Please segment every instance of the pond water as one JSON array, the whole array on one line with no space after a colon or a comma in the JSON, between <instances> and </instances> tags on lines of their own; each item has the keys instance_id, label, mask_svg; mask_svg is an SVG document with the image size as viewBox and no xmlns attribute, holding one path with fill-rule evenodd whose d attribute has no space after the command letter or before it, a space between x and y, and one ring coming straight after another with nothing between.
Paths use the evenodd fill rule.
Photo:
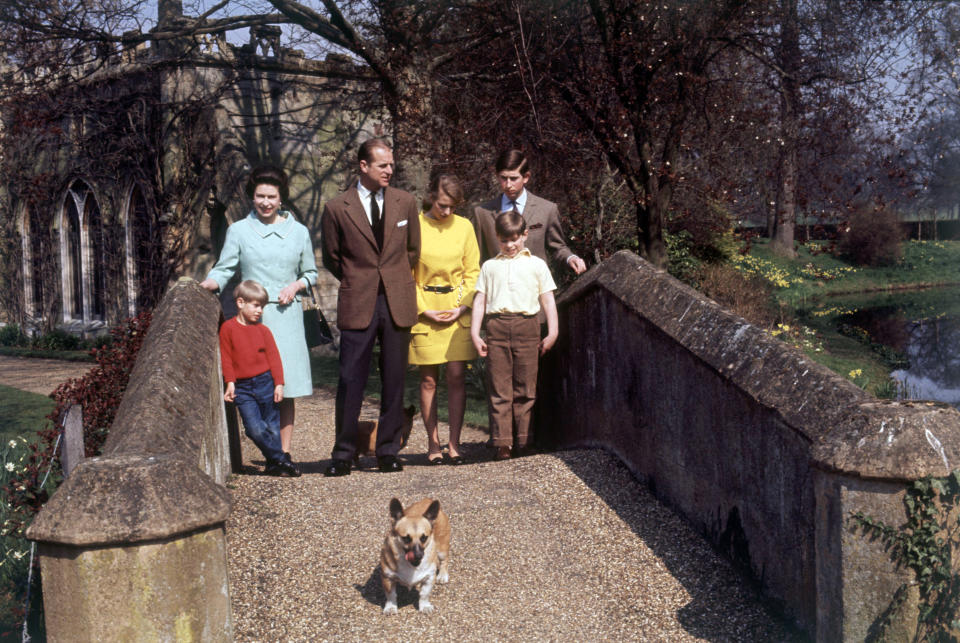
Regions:
<instances>
[{"instance_id":1,"label":"pond water","mask_svg":"<svg viewBox=\"0 0 960 643\"><path fill-rule=\"evenodd\" d=\"M836 316L837 323L857 332L865 331L875 348L879 348L889 362L898 366L891 374L902 386L907 398L936 400L960 407L960 287L950 287L842 299L846 311Z\"/></svg>"}]
</instances>

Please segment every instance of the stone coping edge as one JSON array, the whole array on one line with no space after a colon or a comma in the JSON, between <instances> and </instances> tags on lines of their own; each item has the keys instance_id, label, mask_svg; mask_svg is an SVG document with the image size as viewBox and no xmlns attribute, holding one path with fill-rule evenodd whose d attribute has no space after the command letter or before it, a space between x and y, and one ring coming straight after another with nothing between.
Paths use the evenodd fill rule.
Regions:
<instances>
[{"instance_id":1,"label":"stone coping edge","mask_svg":"<svg viewBox=\"0 0 960 643\"><path fill-rule=\"evenodd\" d=\"M161 539L226 522L231 505L228 491L213 481L196 466L176 457L152 455L122 455L91 458L83 461L50 499L28 529L26 536L31 540L77 546L118 545Z\"/></svg>"},{"instance_id":2,"label":"stone coping edge","mask_svg":"<svg viewBox=\"0 0 960 643\"><path fill-rule=\"evenodd\" d=\"M880 401L850 382L743 319L629 251L620 251L582 276L558 298L558 306L565 307L596 289L606 290L636 314L665 333L763 406L775 410L790 429L803 436L810 444L812 465L823 470L872 479L909 481L929 475L943 476L960 466L960 412L944 404L920 401Z\"/></svg>"}]
</instances>

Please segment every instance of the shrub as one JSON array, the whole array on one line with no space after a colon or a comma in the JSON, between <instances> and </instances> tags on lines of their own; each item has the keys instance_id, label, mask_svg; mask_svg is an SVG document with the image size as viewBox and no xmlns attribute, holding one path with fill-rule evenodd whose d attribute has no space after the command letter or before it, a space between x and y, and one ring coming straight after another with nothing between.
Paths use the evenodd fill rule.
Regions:
<instances>
[{"instance_id":1,"label":"shrub","mask_svg":"<svg viewBox=\"0 0 960 643\"><path fill-rule=\"evenodd\" d=\"M0 346L27 346L29 343L29 338L22 330L18 324L8 324L0 328Z\"/></svg>"},{"instance_id":2,"label":"shrub","mask_svg":"<svg viewBox=\"0 0 960 643\"><path fill-rule=\"evenodd\" d=\"M773 289L767 280L759 276L742 272L730 264L718 263L704 265L700 271L698 277L700 291L717 302L755 325L768 328L773 326L781 316L772 296Z\"/></svg>"},{"instance_id":3,"label":"shrub","mask_svg":"<svg viewBox=\"0 0 960 643\"><path fill-rule=\"evenodd\" d=\"M664 239L667 247L668 257L668 272L677 279L691 285L696 285L698 277L702 264L701 260L694 256L691 241L691 235L687 230L682 230L676 234L664 233Z\"/></svg>"},{"instance_id":4,"label":"shrub","mask_svg":"<svg viewBox=\"0 0 960 643\"><path fill-rule=\"evenodd\" d=\"M59 351L78 350L81 346L81 339L75 335L60 329L55 329L33 339L32 347L43 350Z\"/></svg>"},{"instance_id":5,"label":"shrub","mask_svg":"<svg viewBox=\"0 0 960 643\"><path fill-rule=\"evenodd\" d=\"M841 234L837 249L839 254L860 265L879 266L896 264L902 257L902 245L903 233L895 213L886 208L872 208L864 207L853 212L846 228Z\"/></svg>"}]
</instances>

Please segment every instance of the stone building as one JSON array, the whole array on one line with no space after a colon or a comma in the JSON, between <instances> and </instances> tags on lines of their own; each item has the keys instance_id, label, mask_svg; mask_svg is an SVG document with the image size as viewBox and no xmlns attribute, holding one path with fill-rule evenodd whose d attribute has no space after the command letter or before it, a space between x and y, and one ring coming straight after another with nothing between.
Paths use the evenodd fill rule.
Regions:
<instances>
[{"instance_id":1,"label":"stone building","mask_svg":"<svg viewBox=\"0 0 960 643\"><path fill-rule=\"evenodd\" d=\"M384 112L364 69L335 54L322 61L307 60L301 52L281 47L278 27L252 27L248 44L229 44L223 34L167 41L150 41L116 50L100 48L79 75L4 110L0 162L0 323L16 323L31 331L58 327L85 334L97 332L155 304L173 278L184 275L202 279L217 258L227 224L246 215L251 206L242 189L247 171L255 164L269 162L282 166L291 177L291 202L284 205L318 235L321 203L348 185L358 140L384 133ZM326 310L335 307L335 284L331 275L321 275L320 301ZM160 24L182 24L189 19L162 13L167 3L161 2ZM319 266L319 237L314 242Z\"/></svg>"}]
</instances>

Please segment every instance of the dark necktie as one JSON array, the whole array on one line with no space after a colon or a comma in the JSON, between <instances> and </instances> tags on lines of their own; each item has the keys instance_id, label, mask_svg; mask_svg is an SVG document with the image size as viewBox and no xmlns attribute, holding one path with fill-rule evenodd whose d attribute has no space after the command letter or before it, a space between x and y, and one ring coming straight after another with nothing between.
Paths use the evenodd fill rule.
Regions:
<instances>
[{"instance_id":1,"label":"dark necktie","mask_svg":"<svg viewBox=\"0 0 960 643\"><path fill-rule=\"evenodd\" d=\"M517 203L516 201L511 201L512 211L517 213L520 214Z\"/></svg>"},{"instance_id":2,"label":"dark necktie","mask_svg":"<svg viewBox=\"0 0 960 643\"><path fill-rule=\"evenodd\" d=\"M376 197L376 193L372 193L371 196L370 212L371 216L371 223L375 238L379 247L382 248L383 244L383 223Z\"/></svg>"}]
</instances>

